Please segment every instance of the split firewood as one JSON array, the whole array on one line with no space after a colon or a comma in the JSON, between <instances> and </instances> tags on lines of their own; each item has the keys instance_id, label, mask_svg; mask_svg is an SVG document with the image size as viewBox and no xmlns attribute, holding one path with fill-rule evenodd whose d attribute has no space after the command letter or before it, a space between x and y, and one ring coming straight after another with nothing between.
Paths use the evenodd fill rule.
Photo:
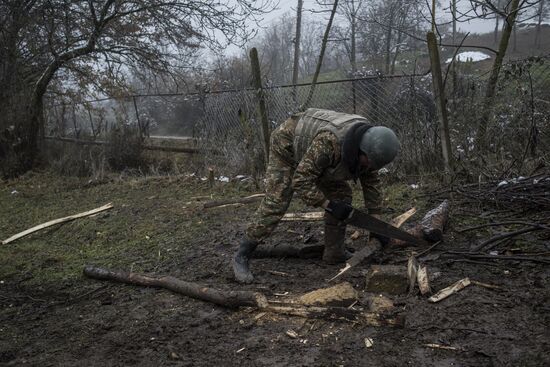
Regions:
<instances>
[{"instance_id":1,"label":"split firewood","mask_svg":"<svg viewBox=\"0 0 550 367\"><path fill-rule=\"evenodd\" d=\"M229 199L210 201L204 203L203 208L205 209L217 207L230 204L247 204L257 202L262 200L265 194L255 194L243 198Z\"/></svg>"},{"instance_id":2,"label":"split firewood","mask_svg":"<svg viewBox=\"0 0 550 367\"><path fill-rule=\"evenodd\" d=\"M415 253L414 253L409 256L407 266L407 274L409 281L409 286L408 288L409 294L413 292L414 291L417 279L417 274L419 265L415 255Z\"/></svg>"},{"instance_id":3,"label":"split firewood","mask_svg":"<svg viewBox=\"0 0 550 367\"><path fill-rule=\"evenodd\" d=\"M113 208L113 204L109 203L101 207L91 210L77 214L49 221L45 223L36 226L14 235L7 239L2 241L2 244L6 244L14 241L18 239L43 229L50 227L54 225L63 223L71 221L80 218L90 216L109 209Z\"/></svg>"},{"instance_id":4,"label":"split firewood","mask_svg":"<svg viewBox=\"0 0 550 367\"><path fill-rule=\"evenodd\" d=\"M469 278L465 278L460 280L448 287L444 288L428 299L429 301L434 303L443 300L453 294L463 289L471 284L471 282Z\"/></svg>"},{"instance_id":5,"label":"split firewood","mask_svg":"<svg viewBox=\"0 0 550 367\"><path fill-rule=\"evenodd\" d=\"M391 220L390 223L394 226L399 228L400 227L409 219L416 213L416 208L413 207L407 211L396 217Z\"/></svg>"},{"instance_id":6,"label":"split firewood","mask_svg":"<svg viewBox=\"0 0 550 367\"><path fill-rule=\"evenodd\" d=\"M433 241L439 241L443 239L443 232L446 225L448 221L449 215L449 200L444 200L439 206L433 209L427 213L421 221L422 231L426 239Z\"/></svg>"},{"instance_id":7,"label":"split firewood","mask_svg":"<svg viewBox=\"0 0 550 367\"><path fill-rule=\"evenodd\" d=\"M417 280L421 295L431 294L431 289L429 283L429 278L427 270L427 267L423 265L420 265L417 272Z\"/></svg>"},{"instance_id":8,"label":"split firewood","mask_svg":"<svg viewBox=\"0 0 550 367\"><path fill-rule=\"evenodd\" d=\"M83 272L85 276L95 279L114 281L129 284L151 287L163 288L193 298L232 308L248 306L262 308L266 307L268 303L266 297L262 294L257 292L243 291L224 291L211 288L196 283L184 281L174 277L168 276L156 276L120 271L115 271L89 265L85 267Z\"/></svg>"}]
</instances>

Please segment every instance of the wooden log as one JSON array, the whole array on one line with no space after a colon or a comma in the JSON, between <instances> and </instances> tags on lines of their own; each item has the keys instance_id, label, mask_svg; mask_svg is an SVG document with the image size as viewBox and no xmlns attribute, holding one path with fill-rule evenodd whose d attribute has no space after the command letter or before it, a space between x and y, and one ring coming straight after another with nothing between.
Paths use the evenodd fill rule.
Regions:
<instances>
[{"instance_id":1,"label":"wooden log","mask_svg":"<svg viewBox=\"0 0 550 367\"><path fill-rule=\"evenodd\" d=\"M358 298L358 293L349 282L343 282L330 287L318 289L302 295L296 298L296 302L302 305L313 306L332 306L347 307L357 302Z\"/></svg>"},{"instance_id":2,"label":"wooden log","mask_svg":"<svg viewBox=\"0 0 550 367\"><path fill-rule=\"evenodd\" d=\"M14 241L18 239L38 231L52 226L58 224L64 223L80 218L90 216L109 209L113 208L113 204L109 203L103 206L92 210L69 216L52 220L36 226L14 235L7 239L2 241L3 245Z\"/></svg>"},{"instance_id":3,"label":"wooden log","mask_svg":"<svg viewBox=\"0 0 550 367\"><path fill-rule=\"evenodd\" d=\"M266 194L254 194L243 198L229 199L210 201L203 204L203 208L205 209L223 206L223 205L234 204L246 204L261 201L265 195Z\"/></svg>"},{"instance_id":4,"label":"wooden log","mask_svg":"<svg viewBox=\"0 0 550 367\"><path fill-rule=\"evenodd\" d=\"M115 271L89 265L84 268L84 275L93 279L113 281L127 284L168 289L174 292L229 308L243 307L256 307L261 311L310 318L318 318L332 320L350 321L370 326L383 326L404 327L405 319L403 315L368 312L345 307L326 307L297 305L293 304L281 305L270 303L263 294L257 292L243 291L224 291L211 288L195 283L185 281L169 276L154 276L121 271Z\"/></svg>"},{"instance_id":5,"label":"wooden log","mask_svg":"<svg viewBox=\"0 0 550 367\"><path fill-rule=\"evenodd\" d=\"M184 281L170 276L154 276L121 271L115 271L89 265L85 267L83 272L85 276L95 279L112 281L135 285L162 288L197 299L232 308L247 306L262 308L266 307L268 304L266 297L262 294L257 292L243 291L224 291L211 288L196 283Z\"/></svg>"},{"instance_id":6,"label":"wooden log","mask_svg":"<svg viewBox=\"0 0 550 367\"><path fill-rule=\"evenodd\" d=\"M415 237L420 238L424 238L421 224L416 224L411 227L404 230ZM402 240L391 238L393 239L390 239L389 245L394 246L401 246L410 245L411 243Z\"/></svg>"},{"instance_id":7,"label":"wooden log","mask_svg":"<svg viewBox=\"0 0 550 367\"><path fill-rule=\"evenodd\" d=\"M282 244L271 246L260 246L252 253L251 257L254 258L287 258L285 257L308 259L313 258L320 258L322 255L324 249L324 245L295 246L297 245L288 244L284 243L286 244Z\"/></svg>"},{"instance_id":8,"label":"wooden log","mask_svg":"<svg viewBox=\"0 0 550 367\"><path fill-rule=\"evenodd\" d=\"M444 200L439 206L433 209L427 213L421 221L422 231L426 239L430 240L435 242L443 239L443 232L446 225L448 221L449 215L449 204L448 200Z\"/></svg>"}]
</instances>

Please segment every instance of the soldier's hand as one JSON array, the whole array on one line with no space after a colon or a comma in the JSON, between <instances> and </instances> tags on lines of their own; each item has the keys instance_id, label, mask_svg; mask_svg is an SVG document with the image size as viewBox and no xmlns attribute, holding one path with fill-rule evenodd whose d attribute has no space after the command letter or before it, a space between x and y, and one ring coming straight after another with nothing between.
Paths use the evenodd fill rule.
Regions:
<instances>
[{"instance_id":1,"label":"soldier's hand","mask_svg":"<svg viewBox=\"0 0 550 367\"><path fill-rule=\"evenodd\" d=\"M325 210L337 219L342 220L348 219L352 211L353 211L353 207L349 204L343 201L337 200L330 200Z\"/></svg>"}]
</instances>

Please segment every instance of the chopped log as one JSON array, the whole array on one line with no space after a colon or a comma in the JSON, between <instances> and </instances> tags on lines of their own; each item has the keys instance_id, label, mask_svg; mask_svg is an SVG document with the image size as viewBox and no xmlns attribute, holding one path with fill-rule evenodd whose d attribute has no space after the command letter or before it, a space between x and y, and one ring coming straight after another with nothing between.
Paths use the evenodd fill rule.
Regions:
<instances>
[{"instance_id":1,"label":"chopped log","mask_svg":"<svg viewBox=\"0 0 550 367\"><path fill-rule=\"evenodd\" d=\"M405 231L417 238L424 238L424 237L421 224L416 224L411 227L412 228L405 229ZM410 245L411 243L401 240L393 238L391 239L390 240L389 245L394 246L401 246Z\"/></svg>"},{"instance_id":2,"label":"chopped log","mask_svg":"<svg viewBox=\"0 0 550 367\"><path fill-rule=\"evenodd\" d=\"M324 245L319 245L299 246L285 243L271 246L259 246L251 255L252 258L269 258L276 257L284 258L288 257L295 258L307 259L314 258L320 258L322 255L324 249Z\"/></svg>"},{"instance_id":3,"label":"chopped log","mask_svg":"<svg viewBox=\"0 0 550 367\"><path fill-rule=\"evenodd\" d=\"M470 285L471 283L470 279L468 277L458 281L450 286L445 288L441 290L431 297L428 300L433 303L441 301L453 294L456 293L466 287Z\"/></svg>"},{"instance_id":4,"label":"chopped log","mask_svg":"<svg viewBox=\"0 0 550 367\"><path fill-rule=\"evenodd\" d=\"M393 310L395 307L394 302L390 298L385 296L381 294L375 294L369 293L371 294L366 294L362 301L368 303L368 307L371 312L381 312Z\"/></svg>"},{"instance_id":5,"label":"chopped log","mask_svg":"<svg viewBox=\"0 0 550 367\"><path fill-rule=\"evenodd\" d=\"M397 295L406 293L409 285L409 281L407 273L407 269L405 266L393 265L371 265L366 277L366 291L376 293L385 293Z\"/></svg>"},{"instance_id":6,"label":"chopped log","mask_svg":"<svg viewBox=\"0 0 550 367\"><path fill-rule=\"evenodd\" d=\"M296 302L303 305L312 306L332 306L347 307L358 301L358 293L349 282L342 282L331 287L318 289L307 293L297 298Z\"/></svg>"},{"instance_id":7,"label":"chopped log","mask_svg":"<svg viewBox=\"0 0 550 367\"><path fill-rule=\"evenodd\" d=\"M109 209L113 208L113 204L109 203L101 207L91 210L77 214L49 221L45 223L36 226L14 235L7 239L2 241L2 245L7 244L21 238L38 231L42 229L50 227L54 225L63 223L71 221L80 218L90 216Z\"/></svg>"},{"instance_id":8,"label":"chopped log","mask_svg":"<svg viewBox=\"0 0 550 367\"><path fill-rule=\"evenodd\" d=\"M255 194L242 198L230 199L210 201L203 204L203 208L206 209L210 208L219 207L223 205L234 204L246 204L261 201L265 195L266 194Z\"/></svg>"},{"instance_id":9,"label":"chopped log","mask_svg":"<svg viewBox=\"0 0 550 367\"><path fill-rule=\"evenodd\" d=\"M444 200L439 206L429 211L424 217L421 222L422 231L426 239L428 239L434 242L439 241L443 239L443 232L446 225L448 221L449 215L449 204L448 200Z\"/></svg>"},{"instance_id":10,"label":"chopped log","mask_svg":"<svg viewBox=\"0 0 550 367\"><path fill-rule=\"evenodd\" d=\"M224 291L211 288L196 283L184 281L170 276L156 276L139 274L130 272L115 271L89 265L85 267L83 272L85 276L95 279L112 281L142 286L162 288L197 299L232 308L248 306L262 308L266 307L268 303L266 297L262 294L257 292L243 291Z\"/></svg>"}]
</instances>

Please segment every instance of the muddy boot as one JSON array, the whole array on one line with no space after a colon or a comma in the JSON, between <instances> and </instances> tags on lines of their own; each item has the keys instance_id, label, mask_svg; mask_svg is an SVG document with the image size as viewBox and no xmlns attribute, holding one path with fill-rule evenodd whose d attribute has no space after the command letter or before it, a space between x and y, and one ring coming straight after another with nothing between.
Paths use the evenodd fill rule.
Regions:
<instances>
[{"instance_id":1,"label":"muddy boot","mask_svg":"<svg viewBox=\"0 0 550 367\"><path fill-rule=\"evenodd\" d=\"M241 242L239 247L233 259L232 264L235 277L236 280L241 283L251 283L254 279L252 274L249 268L249 259L252 252L254 251L259 242L248 239L246 236Z\"/></svg>"},{"instance_id":2,"label":"muddy boot","mask_svg":"<svg viewBox=\"0 0 550 367\"><path fill-rule=\"evenodd\" d=\"M328 264L337 264L345 262L348 259L353 255L345 249L345 240L346 226L340 224L338 220L333 217L329 214L325 214L325 246L323 254L323 260Z\"/></svg>"}]
</instances>

